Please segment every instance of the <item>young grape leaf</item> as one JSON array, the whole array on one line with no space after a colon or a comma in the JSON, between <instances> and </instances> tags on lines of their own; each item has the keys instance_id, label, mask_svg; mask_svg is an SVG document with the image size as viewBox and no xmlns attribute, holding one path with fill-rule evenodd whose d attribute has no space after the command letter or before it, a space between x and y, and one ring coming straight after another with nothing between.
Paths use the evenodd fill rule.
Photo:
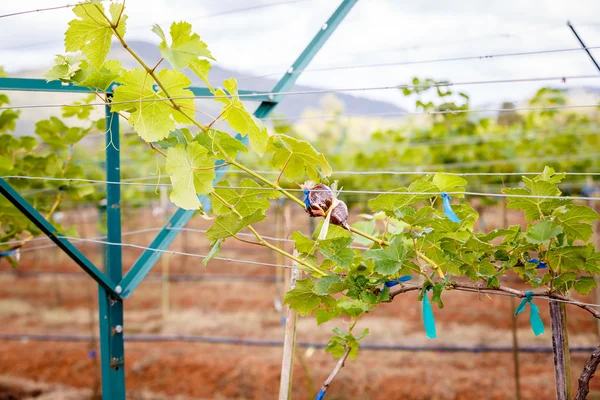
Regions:
<instances>
[{"instance_id":1,"label":"young grape leaf","mask_svg":"<svg viewBox=\"0 0 600 400\"><path fill-rule=\"evenodd\" d=\"M223 120L227 121L232 129L244 136L248 135L251 143L255 151L261 156L264 154L269 138L266 128L262 122L251 115L245 108L239 97L236 79L232 78L224 81L224 88L227 92L222 89L215 90L215 100L224 104L221 117Z\"/></svg>"},{"instance_id":2,"label":"young grape leaf","mask_svg":"<svg viewBox=\"0 0 600 400\"><path fill-rule=\"evenodd\" d=\"M317 309L314 313L316 320L317 324L320 325L335 318L339 317L340 313L338 309L336 308L329 310L322 308L324 309Z\"/></svg>"},{"instance_id":3,"label":"young grape leaf","mask_svg":"<svg viewBox=\"0 0 600 400\"><path fill-rule=\"evenodd\" d=\"M284 175L291 180L299 180L306 174L311 180L320 181L320 174L327 177L331 175L332 169L323 155L317 152L311 144L305 141L295 139L291 137L283 135L272 135L267 146L267 152L273 154L272 165L279 169L284 169Z\"/></svg>"},{"instance_id":4,"label":"young grape leaf","mask_svg":"<svg viewBox=\"0 0 600 400\"><path fill-rule=\"evenodd\" d=\"M319 250L322 255L328 259L335 262L336 264L345 269L349 268L354 260L354 251L348 247L354 240L351 238L344 237L331 240L327 240L320 243Z\"/></svg>"},{"instance_id":5,"label":"young grape leaf","mask_svg":"<svg viewBox=\"0 0 600 400\"><path fill-rule=\"evenodd\" d=\"M534 244L543 244L547 242L551 239L555 237L562 232L562 228L558 226L549 220L544 220L532 225L530 225L526 233L526 238L527 242Z\"/></svg>"},{"instance_id":6,"label":"young grape leaf","mask_svg":"<svg viewBox=\"0 0 600 400\"><path fill-rule=\"evenodd\" d=\"M349 288L349 285L343 282L340 277L336 276L327 276L318 280L315 284L313 290L316 294L321 295L333 294L341 292Z\"/></svg>"},{"instance_id":7,"label":"young grape leaf","mask_svg":"<svg viewBox=\"0 0 600 400\"><path fill-rule=\"evenodd\" d=\"M402 265L406 256L406 249L401 237L396 235L392 240L387 248L376 249L372 249L365 252L363 258L366 259L373 259L375 264L375 271L383 275L391 275L399 271L402 267Z\"/></svg>"},{"instance_id":8,"label":"young grape leaf","mask_svg":"<svg viewBox=\"0 0 600 400\"><path fill-rule=\"evenodd\" d=\"M212 241L223 238L226 238L234 236L247 226L257 222L262 221L265 217L264 210L258 209L251 214L241 218L237 215L233 213L218 216L213 224L206 233L207 238Z\"/></svg>"},{"instance_id":9,"label":"young grape leaf","mask_svg":"<svg viewBox=\"0 0 600 400\"><path fill-rule=\"evenodd\" d=\"M311 277L303 280L297 280L295 288L286 293L284 300L284 304L287 304L300 315L308 315L323 304L328 308L334 307L336 306L336 302L334 298L328 295L318 295L313 289L315 284Z\"/></svg>"},{"instance_id":10,"label":"young grape leaf","mask_svg":"<svg viewBox=\"0 0 600 400\"><path fill-rule=\"evenodd\" d=\"M71 80L80 70L80 66L82 63L82 59L81 55L77 54L67 54L65 55L57 55L54 61L54 66L47 72L44 75L48 82L56 80L59 80L67 82Z\"/></svg>"},{"instance_id":11,"label":"young grape leaf","mask_svg":"<svg viewBox=\"0 0 600 400\"><path fill-rule=\"evenodd\" d=\"M175 122L186 123L190 120L179 111L174 109L162 90L154 91L153 87L155 83L151 76L142 69L138 68L122 74L117 80L121 85L114 90L113 103L110 108L115 112L122 111L131 111L129 121L141 138L148 142L158 141L168 136L175 128ZM177 99L176 101L186 114L193 116L195 108L192 91L185 89L192 83L182 72L164 69L158 73L158 78L166 88L170 96L177 97L187 97L183 99Z\"/></svg>"},{"instance_id":12,"label":"young grape leaf","mask_svg":"<svg viewBox=\"0 0 600 400\"><path fill-rule=\"evenodd\" d=\"M220 247L223 240L222 238L215 240L211 245L211 249L208 255L204 258L202 262L204 266L207 266L208 262L214 258L220 251Z\"/></svg>"},{"instance_id":13,"label":"young grape leaf","mask_svg":"<svg viewBox=\"0 0 600 400\"><path fill-rule=\"evenodd\" d=\"M207 154L207 150L196 143L191 142L186 148L182 143L167 150L166 172L170 174L170 178L173 185L173 190L170 195L170 199L178 206L184 209L191 210L199 209L201 204L198 198L198 193L203 194L207 194L213 190L212 182L215 176L213 161Z\"/></svg>"},{"instance_id":14,"label":"young grape leaf","mask_svg":"<svg viewBox=\"0 0 600 400\"><path fill-rule=\"evenodd\" d=\"M188 67L192 62L200 57L214 59L211 54L206 43L201 40L199 35L195 33L192 34L192 26L187 22L173 22L170 28L172 42L170 46L167 43L165 35L162 29L159 25L154 25L152 31L158 35L162 40L159 46L160 54L176 69L182 69Z\"/></svg>"},{"instance_id":15,"label":"young grape leaf","mask_svg":"<svg viewBox=\"0 0 600 400\"><path fill-rule=\"evenodd\" d=\"M394 217L396 209L400 209L409 205L417 203L430 198L434 196L434 194L426 194L429 192L438 192L439 190L434 184L423 179L419 179L412 182L407 189L403 188L394 190L389 193L382 194L368 201L369 206L374 212L383 211L388 215ZM405 192L409 192L412 194L401 194Z\"/></svg>"},{"instance_id":16,"label":"young grape leaf","mask_svg":"<svg viewBox=\"0 0 600 400\"><path fill-rule=\"evenodd\" d=\"M170 132L168 137L156 142L162 149L167 149L171 147L176 147L179 143L185 146L193 140L191 133L186 127L181 129L176 129Z\"/></svg>"},{"instance_id":17,"label":"young grape leaf","mask_svg":"<svg viewBox=\"0 0 600 400\"><path fill-rule=\"evenodd\" d=\"M552 214L557 217L556 221L562 228L565 233L570 238L574 240L581 240L587 242L593 234L593 227L590 223L598 219L599 217L595 211L589 207L576 205L569 205L571 206L557 208Z\"/></svg>"},{"instance_id":18,"label":"young grape leaf","mask_svg":"<svg viewBox=\"0 0 600 400\"><path fill-rule=\"evenodd\" d=\"M465 190L464 186L468 183L465 179L459 176L440 173L434 175L432 180L434 185L437 187L440 192L464 192ZM462 194L453 194L452 196L459 198L463 198L465 196Z\"/></svg>"},{"instance_id":19,"label":"young grape leaf","mask_svg":"<svg viewBox=\"0 0 600 400\"><path fill-rule=\"evenodd\" d=\"M336 225L330 225L327 232L327 237L326 235L325 240L329 240L341 238L350 238L351 234L346 230ZM320 234L323 225L323 221L320 221L313 233L313 238L318 238Z\"/></svg>"},{"instance_id":20,"label":"young grape leaf","mask_svg":"<svg viewBox=\"0 0 600 400\"><path fill-rule=\"evenodd\" d=\"M81 51L82 53L94 67L99 68L104 62L111 48L111 44L113 32L110 24L117 24L118 21L117 31L122 38L125 34L127 15L121 15L123 10L124 4L113 3L109 5L110 13L110 23L106 19L104 15L104 6L100 3L89 3L85 4L80 4L73 8L73 12L78 18L71 21L65 35L65 50L68 52L74 52Z\"/></svg>"},{"instance_id":21,"label":"young grape leaf","mask_svg":"<svg viewBox=\"0 0 600 400\"><path fill-rule=\"evenodd\" d=\"M214 94L214 89L210 83L208 78L208 74L211 68L210 62L206 60L196 59L190 60L189 69L196 74L204 83L209 90Z\"/></svg>"},{"instance_id":22,"label":"young grape leaf","mask_svg":"<svg viewBox=\"0 0 600 400\"><path fill-rule=\"evenodd\" d=\"M101 67L97 68L84 61L81 66L83 72L80 72L82 78L77 85L87 87L101 91L106 91L113 82L122 74L123 70L119 61L115 60L108 60L103 63Z\"/></svg>"},{"instance_id":23,"label":"young grape leaf","mask_svg":"<svg viewBox=\"0 0 600 400\"><path fill-rule=\"evenodd\" d=\"M256 210L266 211L270 205L269 201L265 197L273 194L273 190L267 190L251 179L246 178L241 181L239 186L244 189L232 189L228 188L230 182L224 181L219 183L220 188L215 188L215 193L223 198L230 205L234 206L237 211L243 216L250 215ZM214 213L218 215L230 212L230 209L222 204L219 200L215 199L212 202Z\"/></svg>"},{"instance_id":24,"label":"young grape leaf","mask_svg":"<svg viewBox=\"0 0 600 400\"><path fill-rule=\"evenodd\" d=\"M199 134L193 139L204 147L208 149L209 152L219 159L225 160L228 156L232 158L236 158L238 152L247 152L248 150L246 146L242 142L231 136L228 133L217 130L211 129L209 134ZM215 146L214 142L218 142L226 153L226 155L221 153L219 149Z\"/></svg>"},{"instance_id":25,"label":"young grape leaf","mask_svg":"<svg viewBox=\"0 0 600 400\"><path fill-rule=\"evenodd\" d=\"M291 235L291 240L295 241L295 248L301 253L308 254L312 254L317 249L316 242L302 234L301 232L297 231Z\"/></svg>"}]
</instances>

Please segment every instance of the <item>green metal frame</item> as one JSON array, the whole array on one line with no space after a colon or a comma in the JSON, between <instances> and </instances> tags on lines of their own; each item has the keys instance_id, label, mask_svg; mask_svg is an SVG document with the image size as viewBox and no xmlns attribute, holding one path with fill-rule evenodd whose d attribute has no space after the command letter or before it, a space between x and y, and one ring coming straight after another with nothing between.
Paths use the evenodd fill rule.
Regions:
<instances>
[{"instance_id":1,"label":"green metal frame","mask_svg":"<svg viewBox=\"0 0 600 400\"><path fill-rule=\"evenodd\" d=\"M101 351L102 383L102 395L104 400L122 400L126 399L124 365L123 316L123 300L130 296L160 257L161 251L167 249L179 232L178 228L182 227L193 217L194 211L178 209L148 247L159 251L145 250L123 278L122 259L122 246L107 246L104 262L104 272L101 271L72 244L29 203L12 188L4 179L0 177L0 193L6 198L98 283L100 347ZM106 109L106 159L107 203L106 207L107 229L107 242L121 244L120 163L120 138L118 114L112 112L107 104ZM280 93L290 89L294 85L303 69L307 66L358 0L343 0L338 7L286 73L274 87L273 93ZM89 93L88 88L37 79L9 78L0 78L0 90ZM258 118L266 118L277 105L282 96L247 90L239 90L239 94L257 94L244 100L261 102L254 114ZM190 87L195 96L211 96L210 91L206 88ZM215 181L219 181L226 172L227 168L219 168ZM211 208L207 196L198 196L207 209ZM236 138L247 145L247 139L238 134Z\"/></svg>"}]
</instances>

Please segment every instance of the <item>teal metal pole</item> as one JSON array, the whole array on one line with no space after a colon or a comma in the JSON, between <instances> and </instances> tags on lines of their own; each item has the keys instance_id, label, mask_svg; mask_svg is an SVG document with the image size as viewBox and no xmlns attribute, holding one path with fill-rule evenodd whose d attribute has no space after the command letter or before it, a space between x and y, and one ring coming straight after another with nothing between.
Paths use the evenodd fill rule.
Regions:
<instances>
[{"instance_id":1,"label":"teal metal pole","mask_svg":"<svg viewBox=\"0 0 600 400\"><path fill-rule=\"evenodd\" d=\"M165 250L175 238L179 232L178 228L184 227L194 214L194 211L178 209L163 228L149 245L149 249L142 253L120 284L123 289L121 297L126 298L130 296L135 289L149 272L160 256L162 252L153 250ZM274 87L273 92L279 92L284 91L292 87L299 77L302 71L311 61L358 0L344 0L315 36L288 71ZM254 113L257 118L266 118L276 106L281 96L275 95L262 102ZM227 167L217 169L215 182L219 181L225 173ZM210 204L206 196L198 196L208 211ZM246 145L248 139L238 134L236 138Z\"/></svg>"},{"instance_id":2,"label":"teal metal pole","mask_svg":"<svg viewBox=\"0 0 600 400\"><path fill-rule=\"evenodd\" d=\"M119 282L118 278L114 280L104 274L82 253L74 246L47 220L30 204L2 178L0 178L0 193L8 200L31 221L88 274L110 293L116 294L116 284L113 282Z\"/></svg>"},{"instance_id":3,"label":"teal metal pole","mask_svg":"<svg viewBox=\"0 0 600 400\"><path fill-rule=\"evenodd\" d=\"M0 90L5 91L31 91L54 92L63 92L90 93L91 91L86 87L63 83L59 81L54 81L48 82L43 79L15 78L0 78ZM268 94L256 91L240 89L239 94L246 96L243 101L253 101L260 102L269 100ZM204 96L209 97L213 95L208 88L202 87L188 87L195 96ZM109 89L106 93L111 93L113 89ZM112 88L113 84L108 87Z\"/></svg>"},{"instance_id":4,"label":"teal metal pole","mask_svg":"<svg viewBox=\"0 0 600 400\"><path fill-rule=\"evenodd\" d=\"M102 374L102 396L104 400L125 400L124 348L123 331L123 300L107 291L99 285L98 292L101 366ZM116 243L120 245L107 245L104 261L106 274L114 281L120 282L122 278L121 214L120 193L120 139L118 114L110 112L110 106L106 105L106 169L107 191L106 216L107 220L107 242ZM121 293L121 286L115 288L117 293Z\"/></svg>"}]
</instances>

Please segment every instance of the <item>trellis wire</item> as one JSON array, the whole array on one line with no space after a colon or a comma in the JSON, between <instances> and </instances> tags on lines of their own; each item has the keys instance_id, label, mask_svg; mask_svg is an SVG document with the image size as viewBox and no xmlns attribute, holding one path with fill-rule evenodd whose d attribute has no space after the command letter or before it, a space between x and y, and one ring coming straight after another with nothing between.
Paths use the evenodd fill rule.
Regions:
<instances>
[{"instance_id":1,"label":"trellis wire","mask_svg":"<svg viewBox=\"0 0 600 400\"><path fill-rule=\"evenodd\" d=\"M22 11L16 12L0 15L0 19L4 18L33 13L62 9L67 8L74 7L79 4L77 3L72 3L74 4L69 4L58 6L44 8L29 10ZM107 0L94 0L97 2L102 2Z\"/></svg>"},{"instance_id":2,"label":"trellis wire","mask_svg":"<svg viewBox=\"0 0 600 400\"><path fill-rule=\"evenodd\" d=\"M529 51L525 52L502 53L485 55L467 56L454 57L422 60L379 63L363 64L345 65L318 67L299 69L286 73L295 74L306 72L337 71L342 70L396 66L412 65L447 62L462 61L508 57L514 57L532 55L559 53L598 49L600 46L589 46L585 47L569 48ZM278 72L238 79L241 81L253 79L263 78L282 75L284 73Z\"/></svg>"},{"instance_id":3,"label":"trellis wire","mask_svg":"<svg viewBox=\"0 0 600 400\"><path fill-rule=\"evenodd\" d=\"M470 191L458 192L448 191L447 194L452 195L463 195L487 197L516 198L547 199L574 200L599 201L600 197L576 196L552 196L530 195L522 195L499 193L471 192ZM171 184L133 182L113 182L98 180L91 180L80 178L60 178L42 177L20 176L2 176L3 179L24 179L58 181L75 181L125 185L152 186L161 186L170 187ZM378 194L417 195L430 195L432 196L441 195L442 192L413 192L409 191L403 192L379 191L375 190L340 190L339 193L356 194ZM242 189L263 190L272 191L277 189L266 187L232 186L223 186L215 185L214 188L231 189ZM303 189L290 188L285 190L289 192L302 192ZM317 192L321 190L313 190Z\"/></svg>"},{"instance_id":4,"label":"trellis wire","mask_svg":"<svg viewBox=\"0 0 600 400\"><path fill-rule=\"evenodd\" d=\"M182 252L171 250L167 250L157 249L130 243L117 243L94 239L87 239L65 236L58 236L59 239L64 239L74 241L93 243L139 249L174 255L178 255L205 259L209 256L199 254ZM246 264L281 268L292 269L298 269L303 270L303 268L293 266L259 262L255 261L221 257L214 257L211 259L229 262ZM22 251L28 250L27 248Z\"/></svg>"},{"instance_id":5,"label":"trellis wire","mask_svg":"<svg viewBox=\"0 0 600 400\"><path fill-rule=\"evenodd\" d=\"M559 80L561 81L581 79L599 79L600 75L580 75L509 79L474 81L452 82L441 82L429 84L411 85L406 84L402 85L395 85L349 88L327 89L318 89L295 91L273 92L260 92L234 95L225 93L224 95L209 95L177 96L131 100L110 102L114 105L131 104L150 103L171 100L187 100L192 99L196 100L209 99L231 98L235 97L244 98L248 98L268 96L289 96L319 94L368 91L393 90L422 88L462 86L473 85L496 84L534 82ZM34 108L83 107L103 106L107 104L103 102L90 102L92 103L80 104L67 103L53 104L15 105L0 106L0 110L9 109L29 109ZM365 114L366 116L371 115L388 115L386 114ZM520 109L513 108L504 110L512 111ZM578 107L592 107L590 105ZM562 107L575 107L573 106L559 106ZM272 120L276 118L269 118Z\"/></svg>"}]
</instances>

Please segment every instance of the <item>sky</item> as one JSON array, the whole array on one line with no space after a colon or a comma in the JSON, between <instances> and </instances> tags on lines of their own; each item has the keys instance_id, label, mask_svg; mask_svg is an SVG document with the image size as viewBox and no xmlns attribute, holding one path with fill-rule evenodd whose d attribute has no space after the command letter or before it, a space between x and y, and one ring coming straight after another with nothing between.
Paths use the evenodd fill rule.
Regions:
<instances>
[{"instance_id":1,"label":"sky","mask_svg":"<svg viewBox=\"0 0 600 400\"><path fill-rule=\"evenodd\" d=\"M517 0L491 1L469 0L448 1L443 0L402 1L396 0L360 0L299 79L299 83L331 89L386 86L408 84L414 76L457 82L598 74L598 79L569 80L565 83L553 82L556 87L600 86L600 74L583 51L471 60L320 71L309 71L314 68L402 62L580 47L566 24L567 19L572 22L588 47L600 46L600 2L596 0ZM126 38L159 42L150 29L153 23L160 23L166 32L171 21L187 20L208 44L219 65L240 71L240 88L249 75L271 75L275 78L287 69L339 4L340 0L261 0L257 1L225 0L127 0L128 25ZM63 52L62 39L68 22L73 16L69 8L0 18L0 64L10 73L26 69L43 68L51 64L55 54ZM498 104L504 101L520 101L536 92L541 83L509 83L505 84L463 86L459 88L471 96L474 104ZM68 4L66 0L23 0L0 2L0 14ZM415 107L398 90L363 91L359 95L388 101L410 109ZM600 62L599 50L591 50Z\"/></svg>"}]
</instances>

